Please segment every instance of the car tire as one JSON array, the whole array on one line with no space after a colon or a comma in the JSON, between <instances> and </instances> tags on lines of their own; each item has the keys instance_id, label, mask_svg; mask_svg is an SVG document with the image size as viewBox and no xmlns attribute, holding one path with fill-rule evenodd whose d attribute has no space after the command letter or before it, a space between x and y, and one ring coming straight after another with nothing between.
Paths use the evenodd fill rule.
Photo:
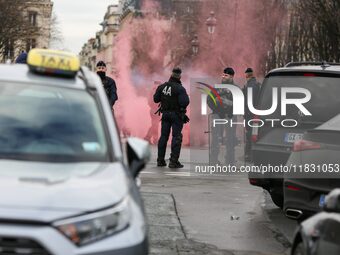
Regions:
<instances>
[{"instance_id":1,"label":"car tire","mask_svg":"<svg viewBox=\"0 0 340 255\"><path fill-rule=\"evenodd\" d=\"M302 242L301 242L297 244L293 251L292 255L306 255L306 253Z\"/></svg>"},{"instance_id":2,"label":"car tire","mask_svg":"<svg viewBox=\"0 0 340 255\"><path fill-rule=\"evenodd\" d=\"M281 209L283 209L284 199L283 195L278 193L270 192L270 195L272 200L275 205Z\"/></svg>"}]
</instances>

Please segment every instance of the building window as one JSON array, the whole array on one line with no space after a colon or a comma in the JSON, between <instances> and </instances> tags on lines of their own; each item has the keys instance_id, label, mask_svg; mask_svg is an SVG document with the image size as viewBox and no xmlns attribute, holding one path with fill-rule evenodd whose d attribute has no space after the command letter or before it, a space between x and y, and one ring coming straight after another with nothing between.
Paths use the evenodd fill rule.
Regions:
<instances>
[{"instance_id":1,"label":"building window","mask_svg":"<svg viewBox=\"0 0 340 255\"><path fill-rule=\"evenodd\" d=\"M38 16L37 12L29 12L29 24L32 26L37 26L37 14Z\"/></svg>"},{"instance_id":2,"label":"building window","mask_svg":"<svg viewBox=\"0 0 340 255\"><path fill-rule=\"evenodd\" d=\"M31 49L36 48L36 39L28 39L26 45L26 52L29 52Z\"/></svg>"}]
</instances>

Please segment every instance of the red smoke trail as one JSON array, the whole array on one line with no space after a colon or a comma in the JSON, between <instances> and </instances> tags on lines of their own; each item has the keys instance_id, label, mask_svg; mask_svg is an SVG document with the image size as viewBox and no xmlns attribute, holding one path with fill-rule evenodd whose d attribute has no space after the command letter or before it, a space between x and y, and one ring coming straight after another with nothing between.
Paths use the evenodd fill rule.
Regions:
<instances>
[{"instance_id":1,"label":"red smoke trail","mask_svg":"<svg viewBox=\"0 0 340 255\"><path fill-rule=\"evenodd\" d=\"M150 17L143 19L135 19L125 24L123 28L117 36L114 53L115 57L116 67L118 71L117 83L119 99L115 107L115 111L121 131L130 135L141 137L145 137L151 124L150 107L148 103L153 94L152 88L155 80L165 81L163 73L159 68L163 66L163 59L159 56L164 55L163 42L165 41L164 34L168 26L168 22ZM157 106L155 103L152 110L157 111Z\"/></svg>"},{"instance_id":2,"label":"red smoke trail","mask_svg":"<svg viewBox=\"0 0 340 255\"><path fill-rule=\"evenodd\" d=\"M115 108L115 113L122 131L130 134L131 135L142 137L147 133L147 126L149 126L151 122L148 114L147 101L144 97L138 96L132 81L131 63L132 55L132 34L131 27L127 27L119 33L116 39L116 47L115 51L117 55L115 58L118 69L118 74L117 81L119 100Z\"/></svg>"},{"instance_id":3,"label":"red smoke trail","mask_svg":"<svg viewBox=\"0 0 340 255\"><path fill-rule=\"evenodd\" d=\"M267 56L275 40L274 34L277 25L283 18L285 14L276 4L274 0L213 0L203 2L196 18L197 22L195 29L199 39L200 45L198 56L192 56L191 41L194 35L185 36L181 28L185 26L178 21L172 25L169 19L158 16L159 6L158 1L149 0L144 2L142 10L144 18L135 18L130 21L126 21L117 37L114 51L116 66L118 71L117 84L120 98L115 108L120 128L132 135L145 137L151 124L150 107L154 107L151 111L157 111L157 105L152 105L150 98L154 91L153 85L155 80L167 81L174 66L179 65L183 70L183 83L189 94L190 78L201 77L214 77L218 79L226 66L232 66L236 72L236 80L244 79L244 70L248 67L252 67L258 74L262 74ZM210 10L215 12L217 23L216 31L210 39L205 21L209 16ZM184 135L185 144L189 143L189 125L186 125ZM191 116L192 122L202 121L202 117L197 115ZM206 128L203 124L197 135L200 136ZM200 140L205 140L206 136L202 134ZM243 87L244 80L238 84Z\"/></svg>"}]
</instances>

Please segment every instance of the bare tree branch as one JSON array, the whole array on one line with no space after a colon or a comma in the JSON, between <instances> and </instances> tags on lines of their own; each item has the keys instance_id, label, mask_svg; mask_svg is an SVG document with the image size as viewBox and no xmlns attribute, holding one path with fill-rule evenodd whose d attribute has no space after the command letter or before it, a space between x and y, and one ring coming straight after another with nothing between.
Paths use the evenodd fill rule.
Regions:
<instances>
[{"instance_id":1,"label":"bare tree branch","mask_svg":"<svg viewBox=\"0 0 340 255\"><path fill-rule=\"evenodd\" d=\"M61 30L59 21L57 16L55 12L53 12L52 15L51 22L50 41L50 48L59 49L63 49L64 47L64 40L63 35Z\"/></svg>"}]
</instances>

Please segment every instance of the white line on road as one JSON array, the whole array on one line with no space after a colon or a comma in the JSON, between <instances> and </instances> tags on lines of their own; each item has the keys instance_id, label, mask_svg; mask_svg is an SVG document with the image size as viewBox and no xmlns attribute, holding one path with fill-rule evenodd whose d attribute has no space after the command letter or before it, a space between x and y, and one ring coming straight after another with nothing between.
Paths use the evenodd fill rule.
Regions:
<instances>
[{"instance_id":1,"label":"white line on road","mask_svg":"<svg viewBox=\"0 0 340 255\"><path fill-rule=\"evenodd\" d=\"M162 174L167 176L188 177L218 177L223 178L228 177L239 177L239 175L230 175L212 174L203 174L187 172L158 172L144 171L140 173L143 175L151 175Z\"/></svg>"},{"instance_id":2,"label":"white line on road","mask_svg":"<svg viewBox=\"0 0 340 255\"><path fill-rule=\"evenodd\" d=\"M141 174L157 174L157 172L154 172L142 171Z\"/></svg>"},{"instance_id":3,"label":"white line on road","mask_svg":"<svg viewBox=\"0 0 340 255\"><path fill-rule=\"evenodd\" d=\"M165 172L164 174L168 176L178 176L185 177L189 177L191 176L190 172Z\"/></svg>"}]
</instances>

